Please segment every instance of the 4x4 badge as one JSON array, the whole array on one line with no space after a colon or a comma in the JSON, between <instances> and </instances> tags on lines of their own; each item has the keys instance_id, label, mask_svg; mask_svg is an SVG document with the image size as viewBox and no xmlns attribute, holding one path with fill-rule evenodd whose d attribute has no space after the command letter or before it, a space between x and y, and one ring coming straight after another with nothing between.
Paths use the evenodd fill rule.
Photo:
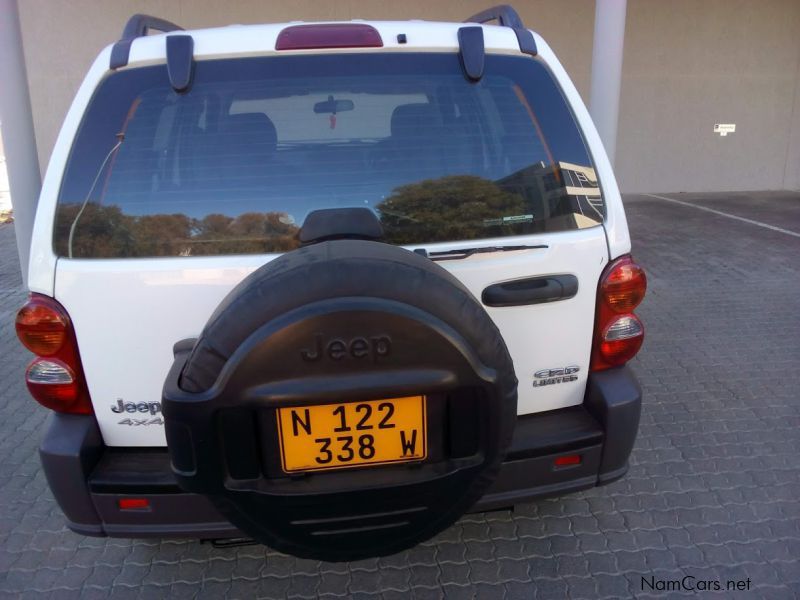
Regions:
<instances>
[{"instance_id":1,"label":"4x4 badge","mask_svg":"<svg viewBox=\"0 0 800 600\"><path fill-rule=\"evenodd\" d=\"M580 367L575 365L561 368L544 369L534 373L533 387L539 387L575 381L579 378L574 374L580 371Z\"/></svg>"}]
</instances>

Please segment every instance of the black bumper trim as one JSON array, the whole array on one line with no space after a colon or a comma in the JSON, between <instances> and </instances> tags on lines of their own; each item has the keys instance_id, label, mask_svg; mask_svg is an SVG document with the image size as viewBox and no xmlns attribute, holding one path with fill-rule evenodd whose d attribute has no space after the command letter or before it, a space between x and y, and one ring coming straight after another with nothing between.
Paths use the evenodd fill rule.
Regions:
<instances>
[{"instance_id":1,"label":"black bumper trim","mask_svg":"<svg viewBox=\"0 0 800 600\"><path fill-rule=\"evenodd\" d=\"M477 503L470 512L482 512L510 508L515 505L543 498L563 495L589 489L598 485L597 475L589 475L584 477L557 483L519 489L496 493L488 493Z\"/></svg>"},{"instance_id":2,"label":"black bumper trim","mask_svg":"<svg viewBox=\"0 0 800 600\"><path fill-rule=\"evenodd\" d=\"M90 537L135 538L180 538L197 539L232 538L243 537L242 533L228 522L224 521L216 522L202 522L187 524L120 524L106 523L94 525L79 524L68 521L66 526L75 533Z\"/></svg>"},{"instance_id":3,"label":"black bumper trim","mask_svg":"<svg viewBox=\"0 0 800 600\"><path fill-rule=\"evenodd\" d=\"M103 525L101 524L90 524L76 523L71 521L67 521L67 527L75 533L90 537L106 537L107 534Z\"/></svg>"},{"instance_id":4,"label":"black bumper trim","mask_svg":"<svg viewBox=\"0 0 800 600\"><path fill-rule=\"evenodd\" d=\"M148 449L124 449L108 448L94 469L89 480L89 489L92 494L178 494L185 493L179 486L171 470L169 453L166 448Z\"/></svg>"},{"instance_id":5,"label":"black bumper trim","mask_svg":"<svg viewBox=\"0 0 800 600\"><path fill-rule=\"evenodd\" d=\"M598 423L586 410L582 405L561 409L518 417L512 441L505 458L506 462L561 452L596 444L603 443L603 431Z\"/></svg>"},{"instance_id":6,"label":"black bumper trim","mask_svg":"<svg viewBox=\"0 0 800 600\"><path fill-rule=\"evenodd\" d=\"M206 498L181 490L173 474L166 449L130 449L104 448L94 417L53 414L40 452L44 470L53 493L67 518L70 529L83 535L121 537L169 537L216 538L241 537L241 533L218 513ZM641 389L628 367L590 374L584 405L519 417L512 442L498 477L490 490L472 507L471 512L501 509L539 498L569 493L611 483L624 476L637 432L641 407ZM119 511L117 503L118 498L132 495L149 498L153 509L148 512ZM581 454L581 464L563 469L554 467L554 458L565 453Z\"/></svg>"},{"instance_id":7,"label":"black bumper trim","mask_svg":"<svg viewBox=\"0 0 800 600\"><path fill-rule=\"evenodd\" d=\"M49 416L47 430L39 449L44 472L50 488L67 519L77 527L92 529L100 525L100 520L93 503L88 489L87 482L104 449L102 438L94 416L88 416L53 413Z\"/></svg>"},{"instance_id":8,"label":"black bumper trim","mask_svg":"<svg viewBox=\"0 0 800 600\"><path fill-rule=\"evenodd\" d=\"M598 475L599 480L609 482L622 476L627 469L627 462L634 445L639 426L642 394L640 385L628 367L622 367L591 374L588 380L584 405L599 423L604 432L603 456ZM616 474L622 469L622 474Z\"/></svg>"},{"instance_id":9,"label":"black bumper trim","mask_svg":"<svg viewBox=\"0 0 800 600\"><path fill-rule=\"evenodd\" d=\"M220 538L243 537L242 533L230 523L224 520L217 522L206 522L176 525L171 523L161 524L104 524L105 536L127 538L131 537L140 538L160 537L193 538Z\"/></svg>"},{"instance_id":10,"label":"black bumper trim","mask_svg":"<svg viewBox=\"0 0 800 600\"><path fill-rule=\"evenodd\" d=\"M627 460L624 465L614 470L603 473L599 473L597 479L597 485L600 486L607 485L621 479L629 471L629 465Z\"/></svg>"}]
</instances>

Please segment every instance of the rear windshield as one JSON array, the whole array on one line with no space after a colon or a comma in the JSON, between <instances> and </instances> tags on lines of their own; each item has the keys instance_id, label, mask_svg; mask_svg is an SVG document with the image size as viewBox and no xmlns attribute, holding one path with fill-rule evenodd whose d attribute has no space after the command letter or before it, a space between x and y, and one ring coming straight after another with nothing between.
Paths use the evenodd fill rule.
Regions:
<instances>
[{"instance_id":1,"label":"rear windshield","mask_svg":"<svg viewBox=\"0 0 800 600\"><path fill-rule=\"evenodd\" d=\"M601 224L605 209L593 165L568 105L544 63L529 57L486 55L485 76L476 84L464 78L457 54L388 54L384 53L246 58L198 61L192 88L182 95L172 91L165 65L124 70L106 77L92 98L70 154L58 200L54 243L58 255L79 258L220 255L282 252L298 247L298 231L311 210L365 206L376 213L389 243L414 245L442 241L471 240L580 229Z\"/></svg>"}]
</instances>

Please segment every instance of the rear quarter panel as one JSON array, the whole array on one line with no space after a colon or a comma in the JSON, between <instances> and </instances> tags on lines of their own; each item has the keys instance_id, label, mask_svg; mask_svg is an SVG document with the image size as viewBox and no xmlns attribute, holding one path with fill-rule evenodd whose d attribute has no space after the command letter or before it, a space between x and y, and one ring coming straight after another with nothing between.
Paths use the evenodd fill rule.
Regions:
<instances>
[{"instance_id":1,"label":"rear quarter panel","mask_svg":"<svg viewBox=\"0 0 800 600\"><path fill-rule=\"evenodd\" d=\"M599 135L583 100L563 67L552 50L542 37L533 31L539 55L548 65L562 89L582 132L594 165L606 206L606 215L604 226L607 238L609 255L612 260L631 251L631 243L627 223L621 196L612 166Z\"/></svg>"}]
</instances>

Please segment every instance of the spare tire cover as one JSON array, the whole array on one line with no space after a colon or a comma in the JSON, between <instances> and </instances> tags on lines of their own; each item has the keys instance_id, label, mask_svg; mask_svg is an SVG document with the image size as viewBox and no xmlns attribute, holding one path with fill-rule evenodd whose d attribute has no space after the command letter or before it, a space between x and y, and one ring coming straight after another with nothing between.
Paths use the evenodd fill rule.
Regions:
<instances>
[{"instance_id":1,"label":"spare tire cover","mask_svg":"<svg viewBox=\"0 0 800 600\"><path fill-rule=\"evenodd\" d=\"M517 383L511 359L500 333L478 300L453 276L429 259L395 246L369 241L335 240L304 247L284 255L259 268L232 290L212 315L190 353L176 359L177 381L165 386L164 406L168 442L175 466L177 453L187 457L187 444L197 444L190 452L197 462L196 471L175 471L184 488L207 495L227 519L257 541L296 556L337 561L389 554L409 548L447 528L484 494L495 478L512 435L516 417ZM442 391L451 403L436 423L429 423L428 438L454 436L447 429L461 426L445 413L461 398L459 390L481 399L475 456L471 460L450 458L447 440L440 442L441 453L414 470L406 465L363 467L275 478L259 471L256 480L234 480L220 448L239 445L238 435L218 432L219 411L246 407L244 420L259 419L259 411L292 404L292 391L306 383L312 387L302 402L313 405L314 389L325 399L317 404L367 398L378 399ZM302 358L314 338L344 340L357 335L369 340L372 334L391 340L392 353L361 360L349 356L309 363ZM241 446L252 453L266 444L274 450L273 430L257 425L256 446L241 437ZM202 426L215 435L175 433ZM279 380L281 393L260 392ZM327 391L341 384L344 391L330 399ZM229 437L208 444L208 437Z\"/></svg>"}]
</instances>

